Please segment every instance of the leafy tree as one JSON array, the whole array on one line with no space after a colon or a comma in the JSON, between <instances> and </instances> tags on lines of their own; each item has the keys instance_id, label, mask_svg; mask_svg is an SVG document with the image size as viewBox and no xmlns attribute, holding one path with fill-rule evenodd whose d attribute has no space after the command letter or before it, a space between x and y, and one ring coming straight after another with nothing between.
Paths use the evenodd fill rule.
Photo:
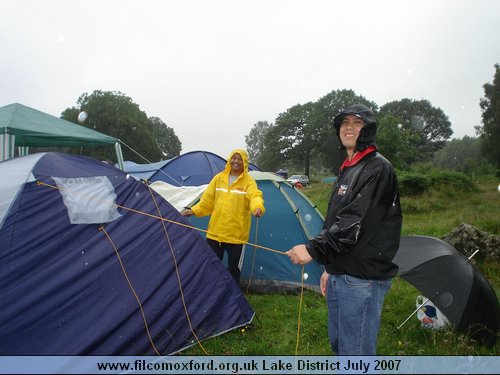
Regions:
<instances>
[{"instance_id":1,"label":"leafy tree","mask_svg":"<svg viewBox=\"0 0 500 375\"><path fill-rule=\"evenodd\" d=\"M167 126L160 118L156 117L150 117L149 119L152 125L152 131L154 140L156 145L162 154L163 159L170 159L174 157L179 156L182 149L182 145L179 139L176 135L173 129Z\"/></svg>"},{"instance_id":2,"label":"leafy tree","mask_svg":"<svg viewBox=\"0 0 500 375\"><path fill-rule=\"evenodd\" d=\"M258 121L253 127L248 135L245 136L245 141L247 148L249 159L259 166L260 166L266 163L263 159L265 147L265 140L267 136L268 131L273 125L266 121Z\"/></svg>"},{"instance_id":3,"label":"leafy tree","mask_svg":"<svg viewBox=\"0 0 500 375\"><path fill-rule=\"evenodd\" d=\"M477 126L476 129L480 137L482 150L483 154L494 164L496 168L500 168L500 85L500 65L495 63L495 74L493 84L487 83L483 85L485 97L480 100L480 106L482 110L482 118L483 126Z\"/></svg>"},{"instance_id":4,"label":"leafy tree","mask_svg":"<svg viewBox=\"0 0 500 375\"><path fill-rule=\"evenodd\" d=\"M161 161L162 155L153 136L153 126L146 113L140 110L138 105L122 93L116 92L95 90L92 94L85 93L81 95L77 101L77 107L67 108L62 114L62 118L75 123L79 112L84 111L88 114L86 121L80 124L87 127L119 139L124 144L123 153L125 159L132 160L143 164L145 159L149 161ZM106 148L73 150L99 159L110 160L115 160L115 152Z\"/></svg>"},{"instance_id":5,"label":"leafy tree","mask_svg":"<svg viewBox=\"0 0 500 375\"><path fill-rule=\"evenodd\" d=\"M451 124L448 118L440 108L434 108L428 100L413 100L405 98L401 100L387 103L381 107L379 115L381 117L391 115L399 119L404 139L408 142L407 147L414 148L417 152L408 154L407 156L413 155L410 159L404 161L409 164L420 161L429 161L435 152L443 147L452 134Z\"/></svg>"},{"instance_id":6,"label":"leafy tree","mask_svg":"<svg viewBox=\"0 0 500 375\"><path fill-rule=\"evenodd\" d=\"M315 105L310 102L303 105L298 104L290 108L285 112L281 113L275 120L275 125L278 130L279 143L281 147L280 149L285 159L294 164L302 164L304 168L304 174L309 175L312 154L318 144L319 136L319 125L315 118L314 113Z\"/></svg>"}]
</instances>

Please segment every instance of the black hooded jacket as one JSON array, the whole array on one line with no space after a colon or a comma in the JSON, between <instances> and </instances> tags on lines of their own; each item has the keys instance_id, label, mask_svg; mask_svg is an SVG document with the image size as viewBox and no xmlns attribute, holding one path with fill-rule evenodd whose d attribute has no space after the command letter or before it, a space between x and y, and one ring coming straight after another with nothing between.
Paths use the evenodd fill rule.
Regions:
<instances>
[{"instance_id":1,"label":"black hooded jacket","mask_svg":"<svg viewBox=\"0 0 500 375\"><path fill-rule=\"evenodd\" d=\"M376 151L374 139L376 131L376 122L368 123L365 119L365 126L361 130L357 141L361 141L363 150L354 158L352 163L341 170L336 180L329 203L323 230L319 235L311 239L306 246L310 255L324 265L328 273L337 275L346 274L363 279L386 279L397 275L398 266L391 262L399 246L402 218L397 181L392 164ZM342 111L336 118L342 115Z\"/></svg>"}]
</instances>

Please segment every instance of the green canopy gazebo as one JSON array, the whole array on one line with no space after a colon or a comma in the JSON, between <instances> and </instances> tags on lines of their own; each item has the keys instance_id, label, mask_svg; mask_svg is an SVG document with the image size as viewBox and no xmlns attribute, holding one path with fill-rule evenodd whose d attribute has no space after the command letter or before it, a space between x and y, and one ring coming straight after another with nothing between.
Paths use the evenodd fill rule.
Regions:
<instances>
[{"instance_id":1,"label":"green canopy gazebo","mask_svg":"<svg viewBox=\"0 0 500 375\"><path fill-rule=\"evenodd\" d=\"M13 103L0 108L0 161L14 157L15 147L18 147L19 155L28 154L28 147L50 147L73 146L94 146L115 144L116 153L119 167L123 170L123 158L119 139L107 135L23 105L18 103Z\"/></svg>"}]
</instances>

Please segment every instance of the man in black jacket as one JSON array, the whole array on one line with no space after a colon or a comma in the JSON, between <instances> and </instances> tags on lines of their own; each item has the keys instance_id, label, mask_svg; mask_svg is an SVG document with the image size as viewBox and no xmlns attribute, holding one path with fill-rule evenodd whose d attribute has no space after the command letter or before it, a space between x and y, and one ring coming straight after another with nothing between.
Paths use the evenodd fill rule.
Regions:
<instances>
[{"instance_id":1,"label":"man in black jacket","mask_svg":"<svg viewBox=\"0 0 500 375\"><path fill-rule=\"evenodd\" d=\"M292 262L296 264L306 264L314 259L323 264L326 270L321 278L320 287L323 294L327 297L328 313L328 332L333 351L339 355L375 355L382 308L385 296L398 269L392 260L399 246L402 219L396 175L390 162L377 152L375 140L377 125L374 114L367 106L356 104L341 111L334 119L334 126L341 141L347 152L347 157L341 167L333 188L322 232L307 243L295 246L287 252Z\"/></svg>"}]
</instances>

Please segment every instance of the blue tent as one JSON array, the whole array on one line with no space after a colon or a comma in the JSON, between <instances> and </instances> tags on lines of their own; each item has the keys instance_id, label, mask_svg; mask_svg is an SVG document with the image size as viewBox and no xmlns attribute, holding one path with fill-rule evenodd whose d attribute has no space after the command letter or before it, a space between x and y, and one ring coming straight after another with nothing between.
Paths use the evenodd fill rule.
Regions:
<instances>
[{"instance_id":1,"label":"blue tent","mask_svg":"<svg viewBox=\"0 0 500 375\"><path fill-rule=\"evenodd\" d=\"M209 183L213 176L223 170L226 164L226 159L214 153L206 151L191 151L168 160L149 164L138 164L128 161L125 162L125 171L129 173L137 179L149 180L150 182L163 181L175 186L197 186ZM260 170L257 166L250 164L248 170Z\"/></svg>"},{"instance_id":2,"label":"blue tent","mask_svg":"<svg viewBox=\"0 0 500 375\"><path fill-rule=\"evenodd\" d=\"M254 313L234 281L197 231L175 224L186 220L173 207L145 185L112 166L89 158L55 153L42 153L13 159L0 163L2 182L0 186L0 355L148 355L176 353L202 340L247 324L253 319Z\"/></svg>"},{"instance_id":3,"label":"blue tent","mask_svg":"<svg viewBox=\"0 0 500 375\"><path fill-rule=\"evenodd\" d=\"M134 177L139 180L149 180L151 177L153 175L169 162L171 159L148 164L139 164L132 161L124 161L124 171L130 173ZM117 163L115 166L118 167Z\"/></svg>"},{"instance_id":4,"label":"blue tent","mask_svg":"<svg viewBox=\"0 0 500 375\"><path fill-rule=\"evenodd\" d=\"M252 223L249 240L250 244L245 244L240 286L252 290L261 292L284 291L296 291L301 284L301 277L302 267L292 264L287 256L264 248L285 252L295 245L303 243L321 231L324 221L322 215L313 203L299 190L274 173L251 171L250 173L254 178L263 194L267 213L258 219L252 218ZM303 284L310 289L319 290L319 281L324 268L317 262L312 262L304 267L304 273L308 275ZM209 217L189 217L190 222L195 226L202 229L207 229Z\"/></svg>"}]
</instances>

